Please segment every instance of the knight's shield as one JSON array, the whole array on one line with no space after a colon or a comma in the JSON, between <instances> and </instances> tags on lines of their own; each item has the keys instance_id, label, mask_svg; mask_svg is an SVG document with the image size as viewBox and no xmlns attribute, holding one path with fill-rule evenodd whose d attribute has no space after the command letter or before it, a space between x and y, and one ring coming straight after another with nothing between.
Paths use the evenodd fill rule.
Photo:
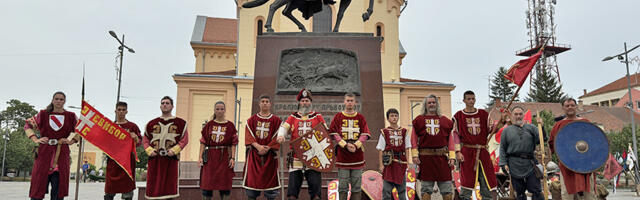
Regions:
<instances>
[{"instance_id":1,"label":"knight's shield","mask_svg":"<svg viewBox=\"0 0 640 200\"><path fill-rule=\"evenodd\" d=\"M313 129L292 142L296 154L300 156L300 161L307 167L320 172L329 172L332 170L335 159L334 145L331 141L327 130L324 124L318 124Z\"/></svg>"},{"instance_id":2,"label":"knight's shield","mask_svg":"<svg viewBox=\"0 0 640 200\"><path fill-rule=\"evenodd\" d=\"M569 123L560 129L555 138L555 151L560 162L569 169L578 173L590 173L602 167L607 161L609 153L609 142L604 132L597 126L591 123L582 121L577 121Z\"/></svg>"}]
</instances>

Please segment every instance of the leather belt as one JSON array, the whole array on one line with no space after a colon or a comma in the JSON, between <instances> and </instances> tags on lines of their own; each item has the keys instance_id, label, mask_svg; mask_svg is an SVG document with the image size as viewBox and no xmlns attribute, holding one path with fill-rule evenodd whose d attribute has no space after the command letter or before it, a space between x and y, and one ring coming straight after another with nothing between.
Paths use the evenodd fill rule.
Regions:
<instances>
[{"instance_id":1,"label":"leather belt","mask_svg":"<svg viewBox=\"0 0 640 200\"><path fill-rule=\"evenodd\" d=\"M488 148L488 145L481 145L477 144L473 145L469 144L463 144L462 146L467 148L480 149L484 149Z\"/></svg>"},{"instance_id":2,"label":"leather belt","mask_svg":"<svg viewBox=\"0 0 640 200\"><path fill-rule=\"evenodd\" d=\"M448 156L449 153L448 148L448 147L444 146L446 147L436 148L422 148L417 151L419 151L419 155L431 155L444 156Z\"/></svg>"}]
</instances>

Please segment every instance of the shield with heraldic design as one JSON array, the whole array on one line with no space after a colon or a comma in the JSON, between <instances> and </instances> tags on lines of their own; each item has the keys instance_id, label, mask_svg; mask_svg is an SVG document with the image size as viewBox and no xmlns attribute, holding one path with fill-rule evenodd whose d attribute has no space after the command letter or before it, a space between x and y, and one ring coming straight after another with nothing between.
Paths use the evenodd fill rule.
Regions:
<instances>
[{"instance_id":1,"label":"shield with heraldic design","mask_svg":"<svg viewBox=\"0 0 640 200\"><path fill-rule=\"evenodd\" d=\"M49 124L51 128L55 131L59 131L64 125L65 120L65 116L63 115L50 115L49 118Z\"/></svg>"},{"instance_id":2,"label":"shield with heraldic design","mask_svg":"<svg viewBox=\"0 0 640 200\"><path fill-rule=\"evenodd\" d=\"M332 170L335 159L335 151L334 153L335 145L330 141L329 134L324 124L317 124L312 130L301 136L292 142L295 153L301 157L300 161L307 167L320 172L329 172Z\"/></svg>"}]
</instances>

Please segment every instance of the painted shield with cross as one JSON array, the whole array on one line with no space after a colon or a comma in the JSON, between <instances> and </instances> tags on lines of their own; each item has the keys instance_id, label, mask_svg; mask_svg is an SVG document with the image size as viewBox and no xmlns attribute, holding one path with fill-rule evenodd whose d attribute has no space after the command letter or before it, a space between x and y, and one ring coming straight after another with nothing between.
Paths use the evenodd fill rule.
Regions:
<instances>
[{"instance_id":1,"label":"painted shield with cross","mask_svg":"<svg viewBox=\"0 0 640 200\"><path fill-rule=\"evenodd\" d=\"M331 141L326 127L322 122L313 127L312 131L309 131L295 140L291 144L294 148L295 153L301 157L300 161L307 167L320 172L329 172L332 170L335 159L335 151L334 153L335 145Z\"/></svg>"}]
</instances>

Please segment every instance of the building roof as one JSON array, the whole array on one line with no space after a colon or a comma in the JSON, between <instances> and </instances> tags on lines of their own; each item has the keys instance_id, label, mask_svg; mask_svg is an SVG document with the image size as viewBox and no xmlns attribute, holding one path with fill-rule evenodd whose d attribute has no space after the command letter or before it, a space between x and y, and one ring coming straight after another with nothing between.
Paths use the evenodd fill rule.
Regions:
<instances>
[{"instance_id":1,"label":"building roof","mask_svg":"<svg viewBox=\"0 0 640 200\"><path fill-rule=\"evenodd\" d=\"M629 101L629 96L628 92L614 105L612 106L617 107L624 107ZM634 102L636 102L640 101L640 90L632 88L631 90L633 103ZM638 106L634 105L635 108L638 109Z\"/></svg>"},{"instance_id":2,"label":"building roof","mask_svg":"<svg viewBox=\"0 0 640 200\"><path fill-rule=\"evenodd\" d=\"M191 42L193 44L205 44L235 46L237 43L238 34L237 27L237 19L218 18L202 16L197 16L192 35Z\"/></svg>"},{"instance_id":3,"label":"building roof","mask_svg":"<svg viewBox=\"0 0 640 200\"><path fill-rule=\"evenodd\" d=\"M588 97L597 95L605 93L619 90L627 88L627 81L626 76L624 76L608 84L590 92L583 95L578 98L581 98ZM638 79L640 75L640 74L636 73L631 75L630 76L631 85L632 87L639 86L640 84L640 83Z\"/></svg>"},{"instance_id":4,"label":"building roof","mask_svg":"<svg viewBox=\"0 0 640 200\"><path fill-rule=\"evenodd\" d=\"M603 107L592 105L583 105L579 106L578 113L581 117L585 118L598 125L602 126L605 131L620 131L622 128L630 123L630 115L628 109L621 107ZM549 103L527 102L514 102L511 106L519 106L527 110L531 110L535 115L535 112L544 110L549 111L556 117L563 115L562 106L558 103ZM492 107L487 110L494 112L490 112L490 119L495 120L499 120L500 116L500 113L496 107ZM640 114L634 111L636 124L640 124ZM496 105L501 106L505 106L503 102L496 102Z\"/></svg>"}]
</instances>

